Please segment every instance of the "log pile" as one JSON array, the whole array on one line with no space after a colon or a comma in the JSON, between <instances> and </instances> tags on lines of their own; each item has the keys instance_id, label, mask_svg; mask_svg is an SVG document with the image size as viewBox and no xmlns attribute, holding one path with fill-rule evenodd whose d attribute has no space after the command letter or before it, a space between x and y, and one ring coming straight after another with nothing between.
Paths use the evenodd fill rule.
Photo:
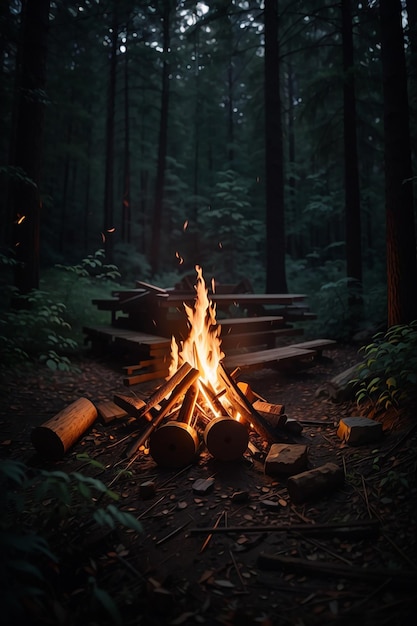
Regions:
<instances>
[{"instance_id":1,"label":"log pile","mask_svg":"<svg viewBox=\"0 0 417 626\"><path fill-rule=\"evenodd\" d=\"M65 407L51 419L33 429L31 439L33 446L41 456L50 460L59 460L91 427L99 416L106 425L116 418L134 418L137 423L137 429L125 452L125 458L134 459L140 451L147 447L153 452L158 464L173 467L186 465L194 459L200 449L205 446L213 451L215 456L224 460L234 460L241 457L246 451L249 443L249 434L252 430L270 443L275 442L280 431L285 427L286 417L283 405L267 403L251 390L248 384L235 381L232 375L227 372L224 367L219 366L219 377L222 382L222 390L217 393L200 379L200 371L185 361L175 373L156 388L146 400L115 392L112 400L95 402L83 397Z\"/></svg>"}]
</instances>

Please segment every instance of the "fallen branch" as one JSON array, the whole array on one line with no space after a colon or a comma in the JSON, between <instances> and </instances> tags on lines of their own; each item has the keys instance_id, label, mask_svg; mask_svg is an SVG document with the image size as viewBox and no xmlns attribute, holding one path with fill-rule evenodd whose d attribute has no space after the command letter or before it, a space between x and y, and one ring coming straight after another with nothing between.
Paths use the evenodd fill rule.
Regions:
<instances>
[{"instance_id":1,"label":"fallen branch","mask_svg":"<svg viewBox=\"0 0 417 626\"><path fill-rule=\"evenodd\" d=\"M200 553L202 553L206 548L211 540L212 536L212 532L210 532L203 543L200 549ZM222 518L225 514L225 511L222 511L219 515L213 527L214 529L218 527L220 522Z\"/></svg>"},{"instance_id":2,"label":"fallen branch","mask_svg":"<svg viewBox=\"0 0 417 626\"><path fill-rule=\"evenodd\" d=\"M335 535L356 535L361 538L378 535L380 524L378 520L365 520L361 521L354 521L345 523L323 524L263 525L245 526L238 526L193 528L188 531L192 534L227 533L241 533L245 534L253 532L293 532L318 536Z\"/></svg>"},{"instance_id":3,"label":"fallen branch","mask_svg":"<svg viewBox=\"0 0 417 626\"><path fill-rule=\"evenodd\" d=\"M357 579L377 583L389 579L390 585L404 588L405 586L414 588L417 583L417 571L407 571L388 568L382 568L377 570L351 566L346 566L336 563L315 562L295 557L290 557L261 553L258 558L258 565L262 568L268 570L282 570L294 572L302 575L309 573L320 575L324 575L341 578Z\"/></svg>"}]
</instances>

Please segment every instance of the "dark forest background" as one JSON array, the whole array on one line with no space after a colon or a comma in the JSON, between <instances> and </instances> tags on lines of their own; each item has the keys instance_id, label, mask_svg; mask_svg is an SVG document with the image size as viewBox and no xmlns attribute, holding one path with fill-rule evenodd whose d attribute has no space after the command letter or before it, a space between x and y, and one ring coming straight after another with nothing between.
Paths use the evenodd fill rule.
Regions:
<instances>
[{"instance_id":1,"label":"dark forest background","mask_svg":"<svg viewBox=\"0 0 417 626\"><path fill-rule=\"evenodd\" d=\"M417 57L416 2L395 0L265 0L191 2L187 0L101 0L54 2L49 0L1 2L0 169L2 271L5 293L36 299L37 290L69 308L73 318L89 312L88 302L100 290L108 294L112 287L100 277L131 287L137 278L170 288L200 264L207 280L229 283L248 278L256 291L306 293L317 315L316 330L345 340L360 329L375 329L416 320L415 192Z\"/></svg>"}]
</instances>

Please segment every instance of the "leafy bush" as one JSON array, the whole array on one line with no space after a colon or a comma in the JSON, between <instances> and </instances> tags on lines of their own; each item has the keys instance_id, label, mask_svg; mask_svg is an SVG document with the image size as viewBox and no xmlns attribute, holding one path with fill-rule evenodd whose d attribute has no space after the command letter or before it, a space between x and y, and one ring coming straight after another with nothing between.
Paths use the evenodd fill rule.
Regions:
<instances>
[{"instance_id":1,"label":"leafy bush","mask_svg":"<svg viewBox=\"0 0 417 626\"><path fill-rule=\"evenodd\" d=\"M134 284L135 280L140 279L146 281L150 281L150 265L144 254L138 252L136 248L133 244L129 244L124 243L114 245L114 257L117 264L117 267L124 278L125 282Z\"/></svg>"},{"instance_id":2,"label":"leafy bush","mask_svg":"<svg viewBox=\"0 0 417 626\"><path fill-rule=\"evenodd\" d=\"M61 575L68 574L72 567L78 567L84 558L89 559L82 549L82 539L94 524L114 530L118 525L142 533L142 526L130 513L120 511L112 502L105 507L98 507L97 499L104 496L116 501L119 496L107 488L100 480L75 472L68 474L61 471L33 471L17 460L0 461L0 548L2 556L0 569L3 591L2 617L6 623L28 623L26 618L35 616L39 623L50 623L51 615L57 612L63 615L69 610L69 599L62 586ZM78 610L89 611L89 607L99 605L108 615L112 624L121 623L119 611L110 594L100 586L90 562L89 576L83 591L83 599ZM79 558L74 560L74 553L78 550Z\"/></svg>"},{"instance_id":3,"label":"leafy bush","mask_svg":"<svg viewBox=\"0 0 417 626\"><path fill-rule=\"evenodd\" d=\"M88 321L94 323L93 316L98 313L91 301L94 298L107 293L109 281L113 281L120 276L116 266L104 264L104 250L99 250L72 266L57 265L54 271L47 272L41 282L42 288L23 295L15 288L9 285L3 286L0 305L3 311L0 321L0 349L2 353L1 367L17 367L29 361L39 361L51 369L68 371L76 369L71 362L70 358L79 347L82 340L82 327ZM9 270L13 265L13 259L0 255L0 264Z\"/></svg>"},{"instance_id":4,"label":"leafy bush","mask_svg":"<svg viewBox=\"0 0 417 626\"><path fill-rule=\"evenodd\" d=\"M362 347L359 351L363 356L363 360L358 367L358 377L352 381L358 406L370 403L376 414L388 409L394 409L397 413L401 408L410 408L417 398L417 320L407 325L397 325L392 327L385 333L374 334L372 343Z\"/></svg>"},{"instance_id":5,"label":"leafy bush","mask_svg":"<svg viewBox=\"0 0 417 626\"><path fill-rule=\"evenodd\" d=\"M32 358L38 359L52 369L71 370L71 361L62 352L71 352L77 347L77 343L70 335L72 326L64 319L65 305L53 300L46 291L33 290L27 294L19 294L15 288L9 287L10 296L14 303L14 307L4 312L0 322L0 346L3 356L1 367L13 367Z\"/></svg>"},{"instance_id":6,"label":"leafy bush","mask_svg":"<svg viewBox=\"0 0 417 626\"><path fill-rule=\"evenodd\" d=\"M345 262L339 259L329 260L323 260L318 252L311 254L305 259L295 261L287 258L287 275L290 292L307 293L311 310L317 314L317 320L310 323L306 329L306 335L319 336L323 334L327 337L342 341L348 341L359 331L374 332L378 329L383 327L386 313L386 282L378 268L372 271L365 272L363 281L364 285L362 293L358 290L357 285L352 279L346 277L346 271ZM363 306L354 311L349 304L349 299L358 300L359 295L363 300ZM323 254L331 247L322 250Z\"/></svg>"}]
</instances>

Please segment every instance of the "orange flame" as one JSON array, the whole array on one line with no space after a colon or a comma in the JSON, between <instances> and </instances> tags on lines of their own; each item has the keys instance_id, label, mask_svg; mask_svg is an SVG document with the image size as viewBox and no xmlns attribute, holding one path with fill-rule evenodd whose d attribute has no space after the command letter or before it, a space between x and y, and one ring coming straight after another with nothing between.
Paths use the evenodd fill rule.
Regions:
<instances>
[{"instance_id":1,"label":"orange flame","mask_svg":"<svg viewBox=\"0 0 417 626\"><path fill-rule=\"evenodd\" d=\"M216 321L216 312L215 305L208 299L208 293L200 266L196 266L197 278L195 287L196 295L194 307L191 307L184 303L189 329L189 333L178 350L173 339L172 345L170 375L185 361L189 363L200 372L200 378L206 385L210 385L214 391L218 391L218 368L220 361L225 357L221 349L221 341L220 337L221 327Z\"/></svg>"}]
</instances>

